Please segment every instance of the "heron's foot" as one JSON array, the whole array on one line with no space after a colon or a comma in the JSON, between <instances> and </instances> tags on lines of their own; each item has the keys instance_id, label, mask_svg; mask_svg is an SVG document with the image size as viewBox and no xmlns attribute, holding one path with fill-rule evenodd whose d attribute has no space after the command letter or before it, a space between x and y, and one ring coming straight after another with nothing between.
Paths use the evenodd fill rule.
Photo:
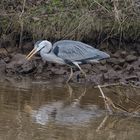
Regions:
<instances>
[{"instance_id":1,"label":"heron's foot","mask_svg":"<svg viewBox=\"0 0 140 140\"><path fill-rule=\"evenodd\" d=\"M82 76L83 75L86 79L87 76L85 72L81 69Z\"/></svg>"},{"instance_id":2,"label":"heron's foot","mask_svg":"<svg viewBox=\"0 0 140 140\"><path fill-rule=\"evenodd\" d=\"M77 74L76 78L78 83L79 81L80 83L80 79L83 78L84 78L86 82L87 78L87 76L84 72L84 75L82 72L81 74Z\"/></svg>"},{"instance_id":3,"label":"heron's foot","mask_svg":"<svg viewBox=\"0 0 140 140\"><path fill-rule=\"evenodd\" d=\"M84 76L85 80L87 76L85 72L83 71L82 70L82 75Z\"/></svg>"},{"instance_id":4,"label":"heron's foot","mask_svg":"<svg viewBox=\"0 0 140 140\"><path fill-rule=\"evenodd\" d=\"M79 74L77 74L77 78L80 78L78 79L82 78L86 78L87 76L85 74L81 73Z\"/></svg>"},{"instance_id":5,"label":"heron's foot","mask_svg":"<svg viewBox=\"0 0 140 140\"><path fill-rule=\"evenodd\" d=\"M76 77L78 83L79 81L80 83L80 75L78 73Z\"/></svg>"}]
</instances>

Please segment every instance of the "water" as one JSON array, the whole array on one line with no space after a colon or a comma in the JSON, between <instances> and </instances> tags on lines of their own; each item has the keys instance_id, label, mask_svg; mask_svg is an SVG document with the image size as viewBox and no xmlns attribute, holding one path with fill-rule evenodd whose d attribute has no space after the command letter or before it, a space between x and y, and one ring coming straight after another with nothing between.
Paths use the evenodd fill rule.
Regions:
<instances>
[{"instance_id":1,"label":"water","mask_svg":"<svg viewBox=\"0 0 140 140\"><path fill-rule=\"evenodd\" d=\"M140 128L140 120L139 115L135 116L119 113L115 115L108 115L105 109L103 100L99 91L97 88L93 88L91 84L87 86L78 84L73 84L70 86L62 84L45 82L34 82L27 80L21 82L17 81L12 81L4 83L0 83L0 140L105 140L103 139L112 140L140 140L140 134L139 132ZM140 98L139 89L130 88L130 89L122 87L120 88L113 87L104 89L105 94L112 99L115 104L119 104L124 107L128 110L133 110L137 108ZM119 92L119 95L115 94Z\"/></svg>"}]
</instances>

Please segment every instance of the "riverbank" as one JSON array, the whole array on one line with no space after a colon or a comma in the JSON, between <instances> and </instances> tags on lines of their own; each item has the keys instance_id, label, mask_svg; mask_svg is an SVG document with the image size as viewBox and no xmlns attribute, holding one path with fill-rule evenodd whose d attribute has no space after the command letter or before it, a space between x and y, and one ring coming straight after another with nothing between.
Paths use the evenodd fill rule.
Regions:
<instances>
[{"instance_id":1,"label":"riverbank","mask_svg":"<svg viewBox=\"0 0 140 140\"><path fill-rule=\"evenodd\" d=\"M39 57L34 57L29 63L25 59L25 55L33 48L33 44L38 40L46 39L52 42L59 40L66 39L78 40L93 46L110 54L111 58L107 60L103 60L100 64L89 64L81 66L87 74L87 81L95 85L99 84L120 82L129 83L136 85L140 85L140 31L139 33L140 25L140 4L138 0L129 1L131 0L124 1L108 0L104 1L96 0L84 0L72 1L74 0L64 1L57 0L45 1L40 0L28 1L26 0L22 1L17 0L13 1L1 1L0 4L0 74L5 80L9 77L17 78L24 77L30 77L36 80L48 80L57 79L58 82L65 82L71 70L66 66L60 66L56 64L52 64L48 63L44 65ZM77 83L77 75L79 75L79 70L76 69L72 81ZM79 82L85 82L81 75L79 76Z\"/></svg>"},{"instance_id":2,"label":"riverbank","mask_svg":"<svg viewBox=\"0 0 140 140\"><path fill-rule=\"evenodd\" d=\"M110 54L111 57L109 59L100 61L100 63L98 64L89 64L81 65L82 69L86 72L87 76L87 77L86 81L94 85L98 85L117 83L119 82L127 84L132 84L136 86L140 86L140 53L139 51L135 49L131 50L131 49L126 50L122 49L118 50L115 50L107 49L111 47L108 47L104 45L103 44L100 48ZM67 66L62 66L57 64L53 64L46 62L46 64L43 63L40 56L35 55L31 61L27 61L25 58L26 56L33 47L32 43L28 43L24 46L23 47L26 51L24 54L19 52L12 48L8 48L7 52L8 51L12 51L9 55L4 48L1 48L0 51L1 58L0 63L0 70L1 76L5 79L10 78L14 78L21 79L19 78L29 77L33 79L33 80L42 81L49 81L60 82L62 83L66 81L66 80L69 76L70 72L70 68ZM85 82L85 81L84 77L80 74L80 72L76 67L74 70L74 75L71 82L81 82L81 83Z\"/></svg>"}]
</instances>

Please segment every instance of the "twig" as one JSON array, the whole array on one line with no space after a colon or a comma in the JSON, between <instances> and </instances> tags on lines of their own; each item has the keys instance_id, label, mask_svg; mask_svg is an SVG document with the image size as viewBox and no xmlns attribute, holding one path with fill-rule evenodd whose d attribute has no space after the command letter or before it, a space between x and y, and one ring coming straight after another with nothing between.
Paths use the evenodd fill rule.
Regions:
<instances>
[{"instance_id":1,"label":"twig","mask_svg":"<svg viewBox=\"0 0 140 140\"><path fill-rule=\"evenodd\" d=\"M19 17L22 18L22 16L24 13L25 8L26 0L24 0L23 3L22 11Z\"/></svg>"},{"instance_id":2,"label":"twig","mask_svg":"<svg viewBox=\"0 0 140 140\"><path fill-rule=\"evenodd\" d=\"M101 7L106 11L110 13L108 9L95 0L94 1L95 3Z\"/></svg>"},{"instance_id":3,"label":"twig","mask_svg":"<svg viewBox=\"0 0 140 140\"><path fill-rule=\"evenodd\" d=\"M139 112L140 110L140 105L138 106L137 106L135 110L132 112Z\"/></svg>"},{"instance_id":4,"label":"twig","mask_svg":"<svg viewBox=\"0 0 140 140\"><path fill-rule=\"evenodd\" d=\"M120 83L114 83L110 84L100 85L101 88L104 88L112 86L122 86L120 85L125 86L129 86L140 89L140 87L130 84L127 84L123 82L118 82ZM98 88L98 86L93 87L96 88Z\"/></svg>"},{"instance_id":5,"label":"twig","mask_svg":"<svg viewBox=\"0 0 140 140\"><path fill-rule=\"evenodd\" d=\"M24 0L23 3L22 11L20 15L19 14L19 19L21 28L20 35L19 47L23 52L22 44L23 30L23 19L22 19L24 12L25 8L26 0Z\"/></svg>"},{"instance_id":6,"label":"twig","mask_svg":"<svg viewBox=\"0 0 140 140\"><path fill-rule=\"evenodd\" d=\"M110 84L100 85L101 88L109 87L110 86L114 86L121 85L121 83L112 83L114 84ZM95 88L98 88L98 86L95 86Z\"/></svg>"},{"instance_id":7,"label":"twig","mask_svg":"<svg viewBox=\"0 0 140 140\"><path fill-rule=\"evenodd\" d=\"M124 95L120 95L122 96L129 100L130 102L134 103L134 104L139 106L140 104L134 100ZM112 93L117 96L118 93L113 91Z\"/></svg>"},{"instance_id":8,"label":"twig","mask_svg":"<svg viewBox=\"0 0 140 140\"><path fill-rule=\"evenodd\" d=\"M113 114L112 110L111 110L107 101L107 99L102 90L99 84L98 87L103 98L105 105L106 109L108 110L109 114Z\"/></svg>"},{"instance_id":9,"label":"twig","mask_svg":"<svg viewBox=\"0 0 140 140\"><path fill-rule=\"evenodd\" d=\"M115 106L115 103L112 102L112 100L110 98L106 97L106 99L110 104L115 109L123 112L129 112L126 109L120 105L116 104L117 106L119 106L119 107L117 107ZM120 108L119 107L120 107Z\"/></svg>"},{"instance_id":10,"label":"twig","mask_svg":"<svg viewBox=\"0 0 140 140\"><path fill-rule=\"evenodd\" d=\"M103 91L102 91L101 86L99 85L97 87L99 88L101 94L102 94L102 97L103 97L106 107L109 113L112 114L113 113L112 110L110 109L110 106L113 107L115 109L123 112L129 112L124 108L122 106L116 104L117 106L119 106L119 107L116 107L115 104L113 103L112 100L104 95ZM119 108L119 107L121 107Z\"/></svg>"}]
</instances>

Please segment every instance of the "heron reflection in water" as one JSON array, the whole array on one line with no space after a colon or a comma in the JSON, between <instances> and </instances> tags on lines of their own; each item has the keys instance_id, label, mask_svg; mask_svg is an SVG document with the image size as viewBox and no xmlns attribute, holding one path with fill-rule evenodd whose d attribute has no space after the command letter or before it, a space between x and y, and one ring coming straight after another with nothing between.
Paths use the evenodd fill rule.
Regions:
<instances>
[{"instance_id":1,"label":"heron reflection in water","mask_svg":"<svg viewBox=\"0 0 140 140\"><path fill-rule=\"evenodd\" d=\"M81 85L82 89L79 90L78 97L74 96L78 94L77 93L69 84L70 88L68 86L68 96L65 96L63 99L59 100L58 99L54 101L50 102L48 102L45 104L39 105L38 108L35 109L34 110L32 105L26 104L24 106L24 112L30 115L31 118L33 122L39 124L43 125L47 125L51 122L53 122L55 124L68 125L66 124L75 125L79 125L84 124L88 122L93 118L99 117L104 114L104 111L102 110L100 111L98 106L93 104L83 105L83 103L81 102L83 98L86 94L86 85L83 89L83 85L82 87ZM55 98L57 97L55 96L54 96Z\"/></svg>"},{"instance_id":2,"label":"heron reflection in water","mask_svg":"<svg viewBox=\"0 0 140 140\"><path fill-rule=\"evenodd\" d=\"M71 72L69 78L67 79L67 83L70 81L73 75L73 66L75 66L79 68L79 69L84 75L86 78L86 74L79 65L81 64L94 63L98 63L99 61L100 60L105 59L110 57L109 54L108 54L93 47L84 43L78 41L66 40L62 40L57 42L52 45L52 43L46 40L42 40L44 41L37 41L34 46L34 49L27 55L26 59L29 60L35 53L40 52L41 58L42 56L43 61L47 61L64 65L66 65L70 66L71 70Z\"/></svg>"}]
</instances>

